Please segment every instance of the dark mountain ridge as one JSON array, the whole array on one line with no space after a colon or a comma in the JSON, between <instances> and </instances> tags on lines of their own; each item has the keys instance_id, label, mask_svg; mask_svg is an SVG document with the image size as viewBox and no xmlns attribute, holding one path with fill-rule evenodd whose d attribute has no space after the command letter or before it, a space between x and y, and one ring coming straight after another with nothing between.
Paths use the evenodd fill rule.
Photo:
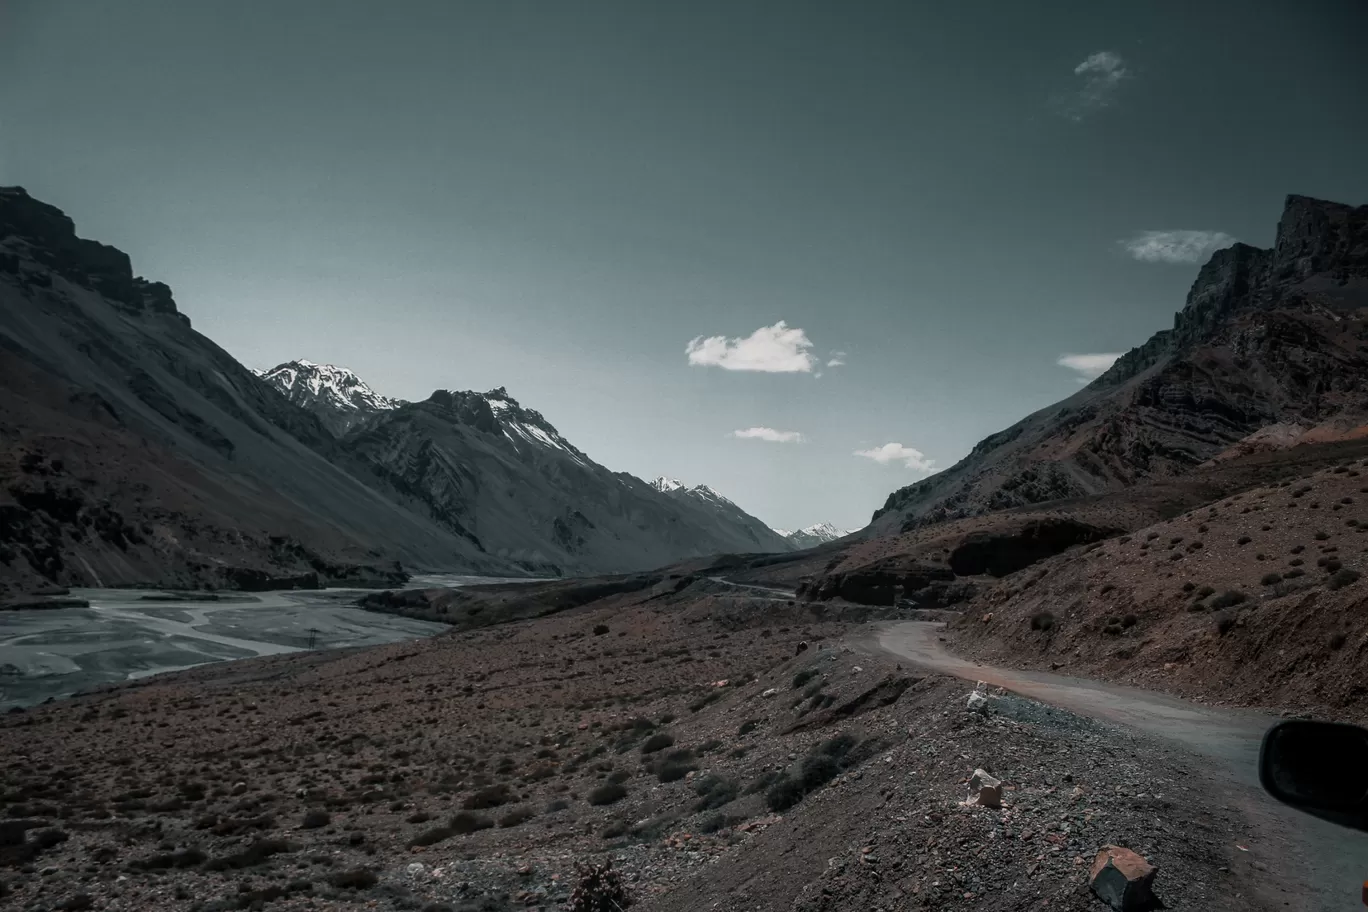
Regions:
<instances>
[{"instance_id":1,"label":"dark mountain ridge","mask_svg":"<svg viewBox=\"0 0 1368 912\"><path fill-rule=\"evenodd\" d=\"M1354 434L1368 419L1368 310L1368 209L1293 195L1287 198L1273 249L1240 244L1216 252L1200 270L1172 329L1161 331L1128 353L1082 391L980 442L967 457L945 471L894 492L873 518L869 534L884 534L944 520L1123 488L1145 479L1180 475L1225 453L1259 431L1279 427L1282 444Z\"/></svg>"}]
</instances>

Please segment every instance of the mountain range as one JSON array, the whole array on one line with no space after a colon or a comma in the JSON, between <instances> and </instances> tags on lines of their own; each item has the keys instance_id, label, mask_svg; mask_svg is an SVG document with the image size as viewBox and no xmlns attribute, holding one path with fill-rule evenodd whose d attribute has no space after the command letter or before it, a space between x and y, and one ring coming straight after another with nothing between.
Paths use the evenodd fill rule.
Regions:
<instances>
[{"instance_id":1,"label":"mountain range","mask_svg":"<svg viewBox=\"0 0 1368 912\"><path fill-rule=\"evenodd\" d=\"M262 586L393 583L407 566L503 575L565 575L629 571L711 554L802 550L845 535L823 523L791 534L775 532L709 487L661 477L650 483L597 464L503 388L482 392L439 390L418 403L384 397L347 369L301 360L251 372L191 326L166 285L136 276L125 253L79 236L66 214L16 188L0 188L0 583L11 589L47 585ZM1216 252L1200 270L1174 324L1130 351L1080 392L984 439L953 467L893 493L854 539L879 538L950 520L1115 492L1261 450L1368 435L1368 209L1289 195L1271 249L1239 244Z\"/></svg>"},{"instance_id":2,"label":"mountain range","mask_svg":"<svg viewBox=\"0 0 1368 912\"><path fill-rule=\"evenodd\" d=\"M628 474L609 471L566 442L544 418L497 389L488 393L438 391L422 402L405 403L378 395L348 371L300 361L258 375L191 327L166 285L136 276L126 253L77 236L72 219L18 187L0 188L0 585L11 590L53 585L224 586L234 588L393 583L406 577L399 565L501 575L550 575L634 570L720 552L784 550L787 544L733 504L675 498Z\"/></svg>"},{"instance_id":3,"label":"mountain range","mask_svg":"<svg viewBox=\"0 0 1368 912\"><path fill-rule=\"evenodd\" d=\"M859 530L840 530L828 522L823 522L806 527L797 531L773 530L787 541L794 550L802 550L837 540L853 533Z\"/></svg>"}]
</instances>

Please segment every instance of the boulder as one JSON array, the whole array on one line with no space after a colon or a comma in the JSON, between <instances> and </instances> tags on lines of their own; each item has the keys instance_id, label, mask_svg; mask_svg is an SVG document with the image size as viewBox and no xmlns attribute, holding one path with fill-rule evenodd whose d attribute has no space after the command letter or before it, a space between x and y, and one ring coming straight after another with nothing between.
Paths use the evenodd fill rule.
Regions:
<instances>
[{"instance_id":1,"label":"boulder","mask_svg":"<svg viewBox=\"0 0 1368 912\"><path fill-rule=\"evenodd\" d=\"M1106 845L1098 852L1090 870L1089 880L1092 891L1117 912L1135 912L1153 907L1152 884L1158 870L1144 858L1131 850L1118 846Z\"/></svg>"},{"instance_id":2,"label":"boulder","mask_svg":"<svg viewBox=\"0 0 1368 912\"><path fill-rule=\"evenodd\" d=\"M989 715L990 709L990 704L988 696L986 692L987 683L979 681L977 684L974 691L968 696L966 706L969 711L985 716Z\"/></svg>"},{"instance_id":3,"label":"boulder","mask_svg":"<svg viewBox=\"0 0 1368 912\"><path fill-rule=\"evenodd\" d=\"M981 769L976 769L970 779L967 803L990 808L1000 808L1002 804L1002 796L1003 790L1001 781Z\"/></svg>"}]
</instances>

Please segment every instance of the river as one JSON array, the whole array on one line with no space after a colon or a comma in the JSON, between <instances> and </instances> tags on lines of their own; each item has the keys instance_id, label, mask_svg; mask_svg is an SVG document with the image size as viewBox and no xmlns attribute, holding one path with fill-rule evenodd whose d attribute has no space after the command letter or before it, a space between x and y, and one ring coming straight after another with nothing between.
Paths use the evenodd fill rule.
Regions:
<instances>
[{"instance_id":1,"label":"river","mask_svg":"<svg viewBox=\"0 0 1368 912\"><path fill-rule=\"evenodd\" d=\"M88 600L90 607L0 612L0 711L66 696L98 686L207 663L306 650L375 645L428 636L446 629L445 625L348 607L360 593L356 590L282 591L259 593L218 593L215 601L153 590L72 589L71 597ZM461 586L505 580L448 574L417 575L409 586Z\"/></svg>"}]
</instances>

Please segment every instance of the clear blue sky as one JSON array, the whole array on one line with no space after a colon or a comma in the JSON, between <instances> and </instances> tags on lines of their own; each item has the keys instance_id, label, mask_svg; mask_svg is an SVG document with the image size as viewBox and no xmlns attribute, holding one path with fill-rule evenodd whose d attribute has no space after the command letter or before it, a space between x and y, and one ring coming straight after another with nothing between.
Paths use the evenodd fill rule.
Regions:
<instances>
[{"instance_id":1,"label":"clear blue sky","mask_svg":"<svg viewBox=\"0 0 1368 912\"><path fill-rule=\"evenodd\" d=\"M1122 352L1171 322L1204 251L1231 238L1267 245L1286 192L1367 202L1368 3L1058 3L752 2L285 2L0 0L0 178L68 211L82 234L126 249L141 274L168 282L195 326L254 368L298 357L350 366L384 395L423 399L435 388L506 388L609 468L710 484L774 526L862 525L888 492L964 455L978 439L1077 389L1079 372L1057 364L1061 355ZM759 351L729 343L780 322L802 331ZM698 336L717 339L691 365L685 349ZM736 366L809 367L790 371L731 370ZM856 450L906 457L879 462Z\"/></svg>"}]
</instances>

